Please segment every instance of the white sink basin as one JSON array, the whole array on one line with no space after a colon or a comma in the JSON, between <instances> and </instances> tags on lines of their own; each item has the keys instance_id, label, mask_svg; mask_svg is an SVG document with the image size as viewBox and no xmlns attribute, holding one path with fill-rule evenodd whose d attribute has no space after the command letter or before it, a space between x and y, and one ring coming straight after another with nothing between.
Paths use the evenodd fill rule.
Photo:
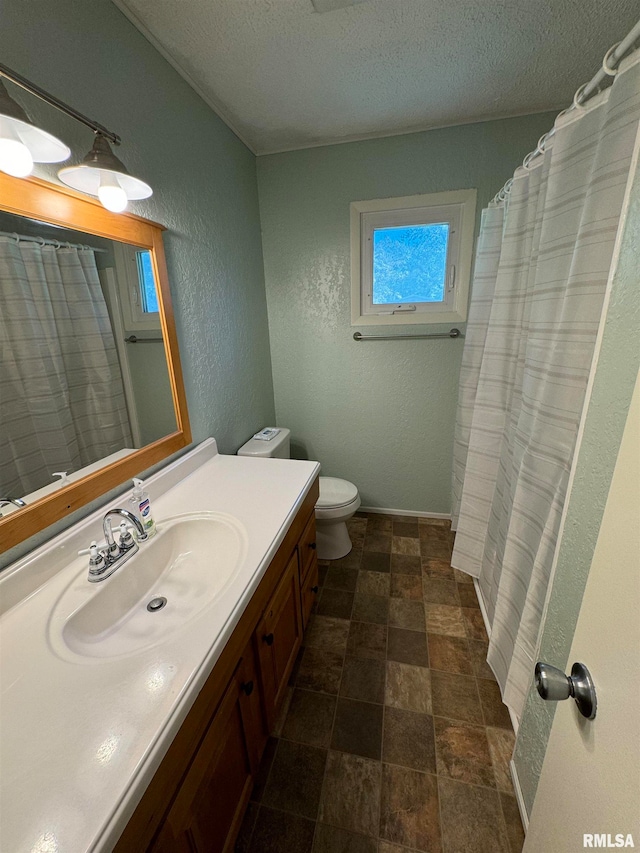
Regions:
<instances>
[{"instance_id":1,"label":"white sink basin","mask_svg":"<svg viewBox=\"0 0 640 853\"><path fill-rule=\"evenodd\" d=\"M247 549L247 536L244 527L234 517L215 512L204 512L172 517L158 524L158 532L150 541L141 543L140 550L107 579L95 584L87 582L86 566L58 599L49 623L49 638L55 650L63 656L104 659L127 656L166 642L174 632L179 631L220 596L238 573ZM147 610L147 604L160 597L166 598L166 604L155 611Z\"/></svg>"}]
</instances>

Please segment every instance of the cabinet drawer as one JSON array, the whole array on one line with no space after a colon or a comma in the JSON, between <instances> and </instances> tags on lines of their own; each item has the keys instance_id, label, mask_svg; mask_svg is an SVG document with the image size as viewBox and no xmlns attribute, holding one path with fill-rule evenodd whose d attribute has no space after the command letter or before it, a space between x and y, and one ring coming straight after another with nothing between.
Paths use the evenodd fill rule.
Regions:
<instances>
[{"instance_id":1,"label":"cabinet drawer","mask_svg":"<svg viewBox=\"0 0 640 853\"><path fill-rule=\"evenodd\" d=\"M313 511L300 539L298 547L300 562L300 579L303 584L307 574L311 568L314 557L317 566L316 533L315 519L315 515Z\"/></svg>"},{"instance_id":2,"label":"cabinet drawer","mask_svg":"<svg viewBox=\"0 0 640 853\"><path fill-rule=\"evenodd\" d=\"M302 610L303 628L306 629L307 625L314 603L317 599L318 589L318 562L315 555L312 560L305 579L301 589L301 602Z\"/></svg>"}]
</instances>

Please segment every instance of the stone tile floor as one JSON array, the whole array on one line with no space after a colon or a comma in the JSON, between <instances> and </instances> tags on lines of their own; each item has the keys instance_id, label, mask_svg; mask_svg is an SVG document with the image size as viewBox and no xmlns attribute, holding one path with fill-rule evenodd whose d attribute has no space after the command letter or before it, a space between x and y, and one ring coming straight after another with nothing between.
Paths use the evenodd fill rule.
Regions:
<instances>
[{"instance_id":1,"label":"stone tile floor","mask_svg":"<svg viewBox=\"0 0 640 853\"><path fill-rule=\"evenodd\" d=\"M349 522L354 549L347 557L320 565L321 590L290 683L289 694L275 734L271 737L236 846L237 853L483 853L520 853L524 838L508 768L514 741L510 720L491 670L486 663L487 637L472 581L449 565L453 540L448 522L361 513Z\"/></svg>"}]
</instances>

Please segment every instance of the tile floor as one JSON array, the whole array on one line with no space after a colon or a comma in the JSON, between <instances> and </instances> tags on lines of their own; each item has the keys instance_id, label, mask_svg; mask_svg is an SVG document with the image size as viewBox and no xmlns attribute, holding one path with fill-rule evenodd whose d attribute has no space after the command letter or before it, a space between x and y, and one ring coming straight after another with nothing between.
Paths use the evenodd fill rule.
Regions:
<instances>
[{"instance_id":1,"label":"tile floor","mask_svg":"<svg viewBox=\"0 0 640 853\"><path fill-rule=\"evenodd\" d=\"M360 513L349 522L354 548L344 559L320 565L321 591L290 681L289 695L275 734L270 740L236 847L238 853L399 853L416 850L431 853L521 853L523 834L508 767L515 736L493 675L485 662L487 638L472 582L449 565L453 538L448 523Z\"/></svg>"}]
</instances>

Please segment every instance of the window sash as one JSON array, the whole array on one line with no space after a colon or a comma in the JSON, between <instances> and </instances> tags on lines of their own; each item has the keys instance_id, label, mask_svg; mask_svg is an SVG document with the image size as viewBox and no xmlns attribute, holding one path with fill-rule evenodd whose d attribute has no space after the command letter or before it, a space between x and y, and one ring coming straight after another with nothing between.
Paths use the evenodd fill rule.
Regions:
<instances>
[{"instance_id":1,"label":"window sash","mask_svg":"<svg viewBox=\"0 0 640 853\"><path fill-rule=\"evenodd\" d=\"M352 201L349 206L350 228L351 284L351 326L358 326L432 324L458 324L466 322L468 295L470 286L476 218L475 214L477 193L474 188L391 198ZM367 264L369 278L373 273L373 254L367 260L365 228L365 222L374 223L374 227L401 226L449 220L442 208L453 208L457 215L458 221L448 247L447 266L453 290L447 293L447 301L438 303L430 302L416 303L416 311L403 311L399 306L370 304L367 312L363 284L366 280L363 266ZM381 213L384 218L377 223L369 215Z\"/></svg>"},{"instance_id":2,"label":"window sash","mask_svg":"<svg viewBox=\"0 0 640 853\"><path fill-rule=\"evenodd\" d=\"M374 212L361 213L361 310L364 315L415 314L424 313L437 314L451 311L454 303L456 266L458 262L462 208L461 204L452 204L408 209L379 210ZM418 301L407 303L373 303L373 252L374 244L373 235L375 230L397 227L442 224L449 224L444 293L444 299L438 302L428 301Z\"/></svg>"}]
</instances>

